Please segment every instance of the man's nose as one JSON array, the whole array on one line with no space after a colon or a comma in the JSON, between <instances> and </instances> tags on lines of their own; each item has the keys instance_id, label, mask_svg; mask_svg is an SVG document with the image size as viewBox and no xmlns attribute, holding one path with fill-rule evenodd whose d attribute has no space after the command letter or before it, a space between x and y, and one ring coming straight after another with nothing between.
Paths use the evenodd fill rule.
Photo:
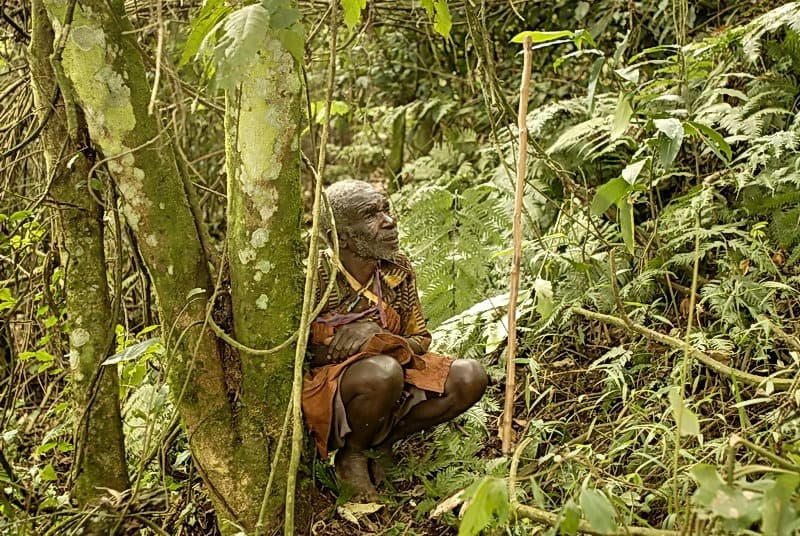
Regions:
<instances>
[{"instance_id":1,"label":"man's nose","mask_svg":"<svg viewBox=\"0 0 800 536\"><path fill-rule=\"evenodd\" d=\"M383 215L383 219L381 225L384 228L394 228L396 225L396 220L390 215L384 212Z\"/></svg>"}]
</instances>

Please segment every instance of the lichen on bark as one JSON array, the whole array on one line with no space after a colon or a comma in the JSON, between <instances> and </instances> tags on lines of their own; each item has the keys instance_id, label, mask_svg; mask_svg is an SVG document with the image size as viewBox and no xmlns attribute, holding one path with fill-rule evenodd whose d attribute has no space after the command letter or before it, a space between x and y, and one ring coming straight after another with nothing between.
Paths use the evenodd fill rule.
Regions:
<instances>
[{"instance_id":1,"label":"lichen on bark","mask_svg":"<svg viewBox=\"0 0 800 536\"><path fill-rule=\"evenodd\" d=\"M265 44L256 54L237 90L229 93L226 99L226 145L229 205L228 220L228 240L231 262L231 286L234 308L234 330L236 338L252 348L271 348L289 338L298 325L303 283L301 220L302 212L297 141L299 114L299 82L293 58L274 37L267 37ZM294 350L290 347L267 357L240 353L242 376L240 391L241 404L237 421L241 445L237 455L243 459L252 458L259 445L271 445L279 433L290 396ZM265 470L254 477L254 485L263 489L269 470L269 456L247 462L259 464ZM280 507L283 495L279 489L274 492L270 511ZM275 483L283 484L286 464L282 462L278 466L283 472L275 477Z\"/></svg>"},{"instance_id":2,"label":"lichen on bark","mask_svg":"<svg viewBox=\"0 0 800 536\"><path fill-rule=\"evenodd\" d=\"M126 219L136 233L138 246L152 279L162 324L163 341L169 349L168 382L185 427L196 466L205 480L222 526L225 520L237 522L249 511L258 509L259 498L242 488L233 454L234 443L231 414L215 337L204 326L208 299L213 290L209 270L170 143L157 121L147 110L150 92L143 61L121 0L80 0L75 7L72 27L81 29L66 39L61 66L73 88L76 100L84 110L93 143L102 152L124 201ZM46 5L53 25L64 32L66 4L63 0L48 0ZM201 296L192 292L198 286L206 291Z\"/></svg>"},{"instance_id":3,"label":"lichen on bark","mask_svg":"<svg viewBox=\"0 0 800 536\"><path fill-rule=\"evenodd\" d=\"M109 322L111 315L104 256L102 210L89 193L86 178L93 164L90 152L85 152L86 141L85 126L78 131L84 138L72 139L68 131L64 102L61 98L56 104L56 111L45 126L42 138L48 173L53 178L50 193L59 204L57 211L66 284L66 307L69 335L69 351L77 444L74 465L75 480L73 494L80 504L89 505L109 495L106 489L124 491L129 485L120 417L118 380L115 367L102 367L112 339L113 327ZM41 0L34 0L32 4L32 28L29 55L36 108L44 113L55 92L54 72L50 64L54 35ZM109 530L100 522L87 525L87 534L103 532Z\"/></svg>"}]
</instances>

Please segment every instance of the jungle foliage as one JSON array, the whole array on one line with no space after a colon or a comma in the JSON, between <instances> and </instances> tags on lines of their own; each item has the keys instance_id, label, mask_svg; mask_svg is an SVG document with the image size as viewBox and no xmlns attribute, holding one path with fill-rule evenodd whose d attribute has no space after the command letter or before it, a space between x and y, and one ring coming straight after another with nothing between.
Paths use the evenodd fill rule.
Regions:
<instances>
[{"instance_id":1,"label":"jungle foliage","mask_svg":"<svg viewBox=\"0 0 800 536\"><path fill-rule=\"evenodd\" d=\"M389 471L382 510L358 509L340 499L330 463L308 457L303 475L320 489L310 526L316 534L611 534L793 534L800 530L800 102L800 3L664 0L573 2L344 0L325 182L346 178L368 179L385 187L398 214L404 247L417 267L418 282L437 351L483 360L494 381L486 397L457 421L399 444L400 463ZM0 440L0 534L40 534L79 529L84 517L70 496L74 445L65 310L66 295L55 220L39 141L20 146L36 129L24 51L30 15L25 3L4 2L0 75L3 194L0 200L2 436ZM127 4L151 76L162 65L156 105L174 140L176 157L195 185L212 248L219 255L227 232L222 92L244 75L241 58L253 53L265 28L279 32L281 42L304 66L306 120L300 142L305 190L312 191L312 164L322 124L329 31L319 3L299 2L300 20L289 2L263 0L236 11L222 1L170 3L154 1ZM161 364L164 349L152 336L160 320L134 236L125 224L106 219L109 285L120 305L108 367L117 368L129 471L136 493L110 494L106 502L131 534L214 534L214 516L175 413ZM530 135L521 298L518 307L519 342L514 456L502 456L497 435L504 381L513 180L517 154L515 110L521 63L514 37L523 31L563 31L536 44L528 125ZM116 214L115 193L101 168L90 178L110 214Z\"/></svg>"}]
</instances>

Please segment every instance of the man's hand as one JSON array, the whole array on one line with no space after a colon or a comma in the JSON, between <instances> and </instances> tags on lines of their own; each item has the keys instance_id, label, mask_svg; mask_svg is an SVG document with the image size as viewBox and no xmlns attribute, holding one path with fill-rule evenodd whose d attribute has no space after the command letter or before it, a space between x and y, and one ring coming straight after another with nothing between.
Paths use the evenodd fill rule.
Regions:
<instances>
[{"instance_id":1,"label":"man's hand","mask_svg":"<svg viewBox=\"0 0 800 536\"><path fill-rule=\"evenodd\" d=\"M353 322L355 323L346 324L337 328L336 332L329 346L329 350L328 354L331 362L340 362L357 353L364 344L375 334L383 333L385 330L374 322Z\"/></svg>"}]
</instances>

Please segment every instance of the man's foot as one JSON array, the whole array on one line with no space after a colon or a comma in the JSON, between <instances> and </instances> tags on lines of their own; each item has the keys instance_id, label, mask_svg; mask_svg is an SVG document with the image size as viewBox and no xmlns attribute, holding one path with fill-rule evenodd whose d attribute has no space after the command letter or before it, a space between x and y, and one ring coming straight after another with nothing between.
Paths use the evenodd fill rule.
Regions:
<instances>
[{"instance_id":1,"label":"man's foot","mask_svg":"<svg viewBox=\"0 0 800 536\"><path fill-rule=\"evenodd\" d=\"M368 466L368 459L362 451L350 450L345 447L338 452L336 456L335 463L336 475L340 482L352 488L354 492L353 499L370 502L377 500L378 496L377 492L370 478Z\"/></svg>"},{"instance_id":2,"label":"man's foot","mask_svg":"<svg viewBox=\"0 0 800 536\"><path fill-rule=\"evenodd\" d=\"M368 463L369 470L372 481L376 487L386 478L386 469L393 465L393 458L391 445L383 444L374 449L376 455L369 458Z\"/></svg>"}]
</instances>

